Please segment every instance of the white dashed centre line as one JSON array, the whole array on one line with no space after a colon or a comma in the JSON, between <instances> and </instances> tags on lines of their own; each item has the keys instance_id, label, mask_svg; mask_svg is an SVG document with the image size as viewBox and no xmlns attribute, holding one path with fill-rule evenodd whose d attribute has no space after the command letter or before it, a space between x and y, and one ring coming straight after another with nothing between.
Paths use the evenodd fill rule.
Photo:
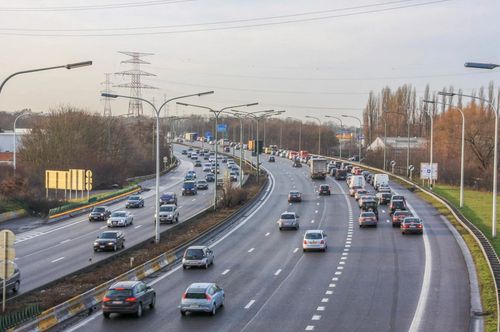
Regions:
<instances>
[{"instance_id":1,"label":"white dashed centre line","mask_svg":"<svg viewBox=\"0 0 500 332\"><path fill-rule=\"evenodd\" d=\"M282 269L278 269L274 274L276 276L277 276L281 273Z\"/></svg>"},{"instance_id":2,"label":"white dashed centre line","mask_svg":"<svg viewBox=\"0 0 500 332\"><path fill-rule=\"evenodd\" d=\"M320 320L321 319L321 315L313 315L311 319L314 320Z\"/></svg>"},{"instance_id":3,"label":"white dashed centre line","mask_svg":"<svg viewBox=\"0 0 500 332\"><path fill-rule=\"evenodd\" d=\"M231 269L226 269L223 273L222 271L222 275L226 275L230 270Z\"/></svg>"},{"instance_id":4,"label":"white dashed centre line","mask_svg":"<svg viewBox=\"0 0 500 332\"><path fill-rule=\"evenodd\" d=\"M308 331L313 331L314 330L314 326L310 325L306 326L305 330Z\"/></svg>"},{"instance_id":5,"label":"white dashed centre line","mask_svg":"<svg viewBox=\"0 0 500 332\"><path fill-rule=\"evenodd\" d=\"M248 253L250 253L254 251L255 249L256 248L252 248L248 250Z\"/></svg>"},{"instance_id":6,"label":"white dashed centre line","mask_svg":"<svg viewBox=\"0 0 500 332\"><path fill-rule=\"evenodd\" d=\"M270 235L270 232L267 232L265 235L266 237Z\"/></svg>"},{"instance_id":7,"label":"white dashed centre line","mask_svg":"<svg viewBox=\"0 0 500 332\"><path fill-rule=\"evenodd\" d=\"M107 226L104 226L100 227L100 229L104 229L108 227Z\"/></svg>"},{"instance_id":8,"label":"white dashed centre line","mask_svg":"<svg viewBox=\"0 0 500 332\"><path fill-rule=\"evenodd\" d=\"M327 298L322 298L321 302L324 303L329 302L329 299Z\"/></svg>"},{"instance_id":9,"label":"white dashed centre line","mask_svg":"<svg viewBox=\"0 0 500 332\"><path fill-rule=\"evenodd\" d=\"M57 262L65 258L66 257L60 257L56 259L51 261L53 263Z\"/></svg>"},{"instance_id":10,"label":"white dashed centre line","mask_svg":"<svg viewBox=\"0 0 500 332\"><path fill-rule=\"evenodd\" d=\"M196 201L196 198L193 198L192 201Z\"/></svg>"},{"instance_id":11,"label":"white dashed centre line","mask_svg":"<svg viewBox=\"0 0 500 332\"><path fill-rule=\"evenodd\" d=\"M60 244L63 244L68 242L72 240L70 239L66 239L68 240L61 241Z\"/></svg>"},{"instance_id":12,"label":"white dashed centre line","mask_svg":"<svg viewBox=\"0 0 500 332\"><path fill-rule=\"evenodd\" d=\"M323 306L318 306L317 309L317 311L324 311L325 309L325 307Z\"/></svg>"},{"instance_id":13,"label":"white dashed centre line","mask_svg":"<svg viewBox=\"0 0 500 332\"><path fill-rule=\"evenodd\" d=\"M329 290L328 289L325 293L325 295L332 295L333 293L333 291Z\"/></svg>"},{"instance_id":14,"label":"white dashed centre line","mask_svg":"<svg viewBox=\"0 0 500 332\"><path fill-rule=\"evenodd\" d=\"M133 228L136 229L137 229L143 226L144 225L138 225Z\"/></svg>"},{"instance_id":15,"label":"white dashed centre line","mask_svg":"<svg viewBox=\"0 0 500 332\"><path fill-rule=\"evenodd\" d=\"M316 215L318 212L318 210L315 210Z\"/></svg>"},{"instance_id":16,"label":"white dashed centre line","mask_svg":"<svg viewBox=\"0 0 500 332\"><path fill-rule=\"evenodd\" d=\"M335 271L335 275L340 275L343 273L341 271L337 271L336 273Z\"/></svg>"},{"instance_id":17,"label":"white dashed centre line","mask_svg":"<svg viewBox=\"0 0 500 332\"><path fill-rule=\"evenodd\" d=\"M329 283L329 288L335 288L336 286L336 284L331 283L330 285Z\"/></svg>"},{"instance_id":18,"label":"white dashed centre line","mask_svg":"<svg viewBox=\"0 0 500 332\"><path fill-rule=\"evenodd\" d=\"M318 201L317 205L319 206L320 204Z\"/></svg>"},{"instance_id":19,"label":"white dashed centre line","mask_svg":"<svg viewBox=\"0 0 500 332\"><path fill-rule=\"evenodd\" d=\"M316 221L312 220L311 219L311 223L314 223Z\"/></svg>"},{"instance_id":20,"label":"white dashed centre line","mask_svg":"<svg viewBox=\"0 0 500 332\"><path fill-rule=\"evenodd\" d=\"M295 248L293 251L293 253L296 253L299 249L300 248Z\"/></svg>"},{"instance_id":21,"label":"white dashed centre line","mask_svg":"<svg viewBox=\"0 0 500 332\"><path fill-rule=\"evenodd\" d=\"M243 308L248 309L255 303L255 300L252 300Z\"/></svg>"},{"instance_id":22,"label":"white dashed centre line","mask_svg":"<svg viewBox=\"0 0 500 332\"><path fill-rule=\"evenodd\" d=\"M333 281L338 281L338 278L337 277L333 277L332 280Z\"/></svg>"}]
</instances>

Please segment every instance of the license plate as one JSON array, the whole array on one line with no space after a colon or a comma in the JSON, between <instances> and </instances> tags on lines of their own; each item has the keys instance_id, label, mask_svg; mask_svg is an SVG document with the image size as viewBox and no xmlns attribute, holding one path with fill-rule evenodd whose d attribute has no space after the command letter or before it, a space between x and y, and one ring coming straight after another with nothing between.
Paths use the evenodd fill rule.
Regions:
<instances>
[{"instance_id":1,"label":"license plate","mask_svg":"<svg viewBox=\"0 0 500 332\"><path fill-rule=\"evenodd\" d=\"M312 241L309 243L313 244L317 244L317 241Z\"/></svg>"},{"instance_id":2,"label":"license plate","mask_svg":"<svg viewBox=\"0 0 500 332\"><path fill-rule=\"evenodd\" d=\"M194 304L189 307L194 308L198 308L199 306L200 305Z\"/></svg>"},{"instance_id":3,"label":"license plate","mask_svg":"<svg viewBox=\"0 0 500 332\"><path fill-rule=\"evenodd\" d=\"M123 304L123 301L114 301L111 303L116 304Z\"/></svg>"},{"instance_id":4,"label":"license plate","mask_svg":"<svg viewBox=\"0 0 500 332\"><path fill-rule=\"evenodd\" d=\"M98 246L101 248L105 248L105 246L103 245Z\"/></svg>"},{"instance_id":5,"label":"license plate","mask_svg":"<svg viewBox=\"0 0 500 332\"><path fill-rule=\"evenodd\" d=\"M418 226L412 225L408 226L411 228L416 228Z\"/></svg>"}]
</instances>

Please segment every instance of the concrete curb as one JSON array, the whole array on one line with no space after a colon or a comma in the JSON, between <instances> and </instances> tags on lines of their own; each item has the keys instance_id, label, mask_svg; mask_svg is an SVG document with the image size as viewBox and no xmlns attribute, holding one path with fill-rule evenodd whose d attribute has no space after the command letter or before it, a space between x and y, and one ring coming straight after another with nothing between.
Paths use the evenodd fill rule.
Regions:
<instances>
[{"instance_id":1,"label":"concrete curb","mask_svg":"<svg viewBox=\"0 0 500 332\"><path fill-rule=\"evenodd\" d=\"M28 215L28 212L26 210L22 209L20 210L11 211L0 214L0 223L14 219L26 216Z\"/></svg>"}]
</instances>

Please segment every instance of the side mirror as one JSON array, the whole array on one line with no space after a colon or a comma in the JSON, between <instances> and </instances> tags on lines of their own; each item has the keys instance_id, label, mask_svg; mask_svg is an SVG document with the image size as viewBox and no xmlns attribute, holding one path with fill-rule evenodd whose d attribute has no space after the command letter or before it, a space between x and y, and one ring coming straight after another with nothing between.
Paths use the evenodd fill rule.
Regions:
<instances>
[{"instance_id":1,"label":"side mirror","mask_svg":"<svg viewBox=\"0 0 500 332\"><path fill-rule=\"evenodd\" d=\"M296 218L299 219L301 217L298 215L296 215Z\"/></svg>"}]
</instances>

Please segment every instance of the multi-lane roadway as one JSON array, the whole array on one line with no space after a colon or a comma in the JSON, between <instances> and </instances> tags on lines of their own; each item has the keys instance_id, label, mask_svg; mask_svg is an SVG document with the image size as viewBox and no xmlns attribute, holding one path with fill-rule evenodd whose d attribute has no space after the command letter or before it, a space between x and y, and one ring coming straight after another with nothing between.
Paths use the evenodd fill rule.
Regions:
<instances>
[{"instance_id":1,"label":"multi-lane roadway","mask_svg":"<svg viewBox=\"0 0 500 332\"><path fill-rule=\"evenodd\" d=\"M73 325L68 331L344 331L463 331L468 329L470 312L470 290L466 265L460 248L436 210L412 193L393 183L391 185L394 191L405 196L412 209L425 223L424 236L403 236L389 221L388 212L383 206L380 210L380 221L377 228L358 228L356 221L360 211L354 199L348 196L345 181L338 182L329 177L323 182L309 179L308 167L292 168L290 160L277 158L275 163L262 162L271 176L266 196L238 225L211 245L215 253L215 264L207 270L197 269L184 270L177 266L150 283L157 292L156 309L145 313L140 319L124 316L116 316L106 319L98 312ZM216 282L226 291L226 304L214 317L202 314L181 315L178 307L182 294L188 285L195 282ZM328 251L302 253L303 232L310 229L323 229L328 235ZM276 223L281 213L288 210L297 212L300 217L300 230L280 231ZM303 202L290 204L286 201L289 190L300 190L303 194ZM333 190L332 196L318 196L317 189L321 183L328 183Z\"/></svg>"}]
</instances>

